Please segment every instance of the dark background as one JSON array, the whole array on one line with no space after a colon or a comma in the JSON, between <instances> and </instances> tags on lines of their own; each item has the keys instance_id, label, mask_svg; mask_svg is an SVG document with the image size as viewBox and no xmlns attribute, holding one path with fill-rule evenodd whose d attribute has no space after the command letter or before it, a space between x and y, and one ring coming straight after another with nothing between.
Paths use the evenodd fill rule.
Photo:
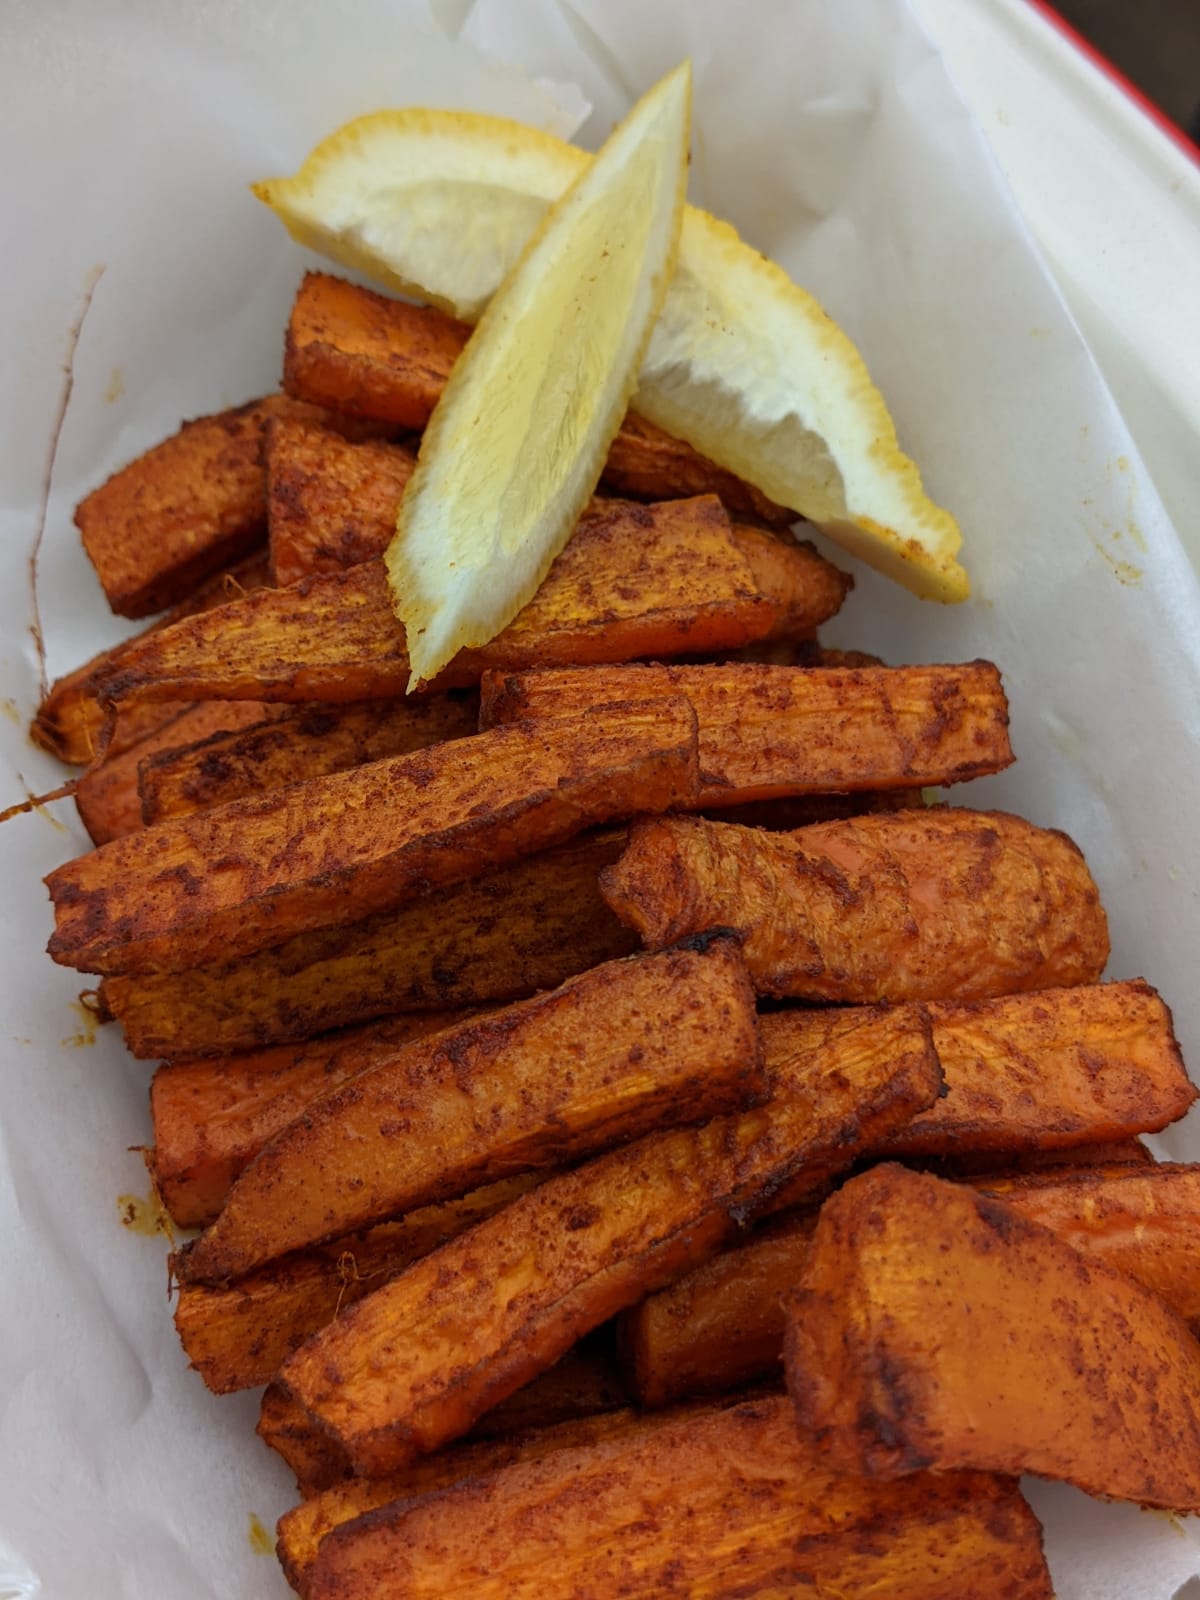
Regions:
<instances>
[{"instance_id":1,"label":"dark background","mask_svg":"<svg viewBox=\"0 0 1200 1600\"><path fill-rule=\"evenodd\" d=\"M1200 137L1200 0L1050 0L1061 16L1171 119L1194 138Z\"/></svg>"}]
</instances>

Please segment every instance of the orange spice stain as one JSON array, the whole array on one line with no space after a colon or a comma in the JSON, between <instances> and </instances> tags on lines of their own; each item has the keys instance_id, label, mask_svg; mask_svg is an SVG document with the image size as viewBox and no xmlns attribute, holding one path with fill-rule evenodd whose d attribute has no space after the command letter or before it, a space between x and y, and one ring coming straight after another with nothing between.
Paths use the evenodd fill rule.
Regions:
<instances>
[{"instance_id":1,"label":"orange spice stain","mask_svg":"<svg viewBox=\"0 0 1200 1600\"><path fill-rule=\"evenodd\" d=\"M122 1225L130 1231L144 1237L171 1236L171 1226L170 1221L156 1194L152 1191L146 1196L123 1194L117 1197L118 1214Z\"/></svg>"},{"instance_id":2,"label":"orange spice stain","mask_svg":"<svg viewBox=\"0 0 1200 1600\"><path fill-rule=\"evenodd\" d=\"M275 1553L276 1541L274 1537L264 1525L255 1513L250 1513L248 1520L248 1542L252 1551L256 1554L270 1556Z\"/></svg>"}]
</instances>

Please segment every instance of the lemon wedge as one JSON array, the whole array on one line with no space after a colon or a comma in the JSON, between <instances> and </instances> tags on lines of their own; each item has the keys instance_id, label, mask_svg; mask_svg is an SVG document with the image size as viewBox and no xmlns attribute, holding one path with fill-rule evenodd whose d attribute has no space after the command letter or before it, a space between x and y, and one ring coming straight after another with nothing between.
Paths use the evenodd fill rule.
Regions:
<instances>
[{"instance_id":1,"label":"lemon wedge","mask_svg":"<svg viewBox=\"0 0 1200 1600\"><path fill-rule=\"evenodd\" d=\"M532 597L571 533L596 484L636 383L642 357L674 267L685 193L691 97L691 66L685 62L642 98L544 218L484 311L431 416L386 559L395 610L405 626L411 667L409 688L434 677L459 651L493 639Z\"/></svg>"},{"instance_id":2,"label":"lemon wedge","mask_svg":"<svg viewBox=\"0 0 1200 1600\"><path fill-rule=\"evenodd\" d=\"M689 205L684 211L676 269L643 361L633 408L816 524L834 540L920 595L944 601L966 599L970 584L957 559L962 537L954 517L927 498L916 465L901 451L889 410L852 341L784 271L744 243L730 226ZM299 241L393 289L429 300L468 322L476 320L553 203L587 168L590 156L548 134L510 121L478 114L410 109L369 114L344 126L314 149L294 178L264 181L253 189Z\"/></svg>"}]
</instances>

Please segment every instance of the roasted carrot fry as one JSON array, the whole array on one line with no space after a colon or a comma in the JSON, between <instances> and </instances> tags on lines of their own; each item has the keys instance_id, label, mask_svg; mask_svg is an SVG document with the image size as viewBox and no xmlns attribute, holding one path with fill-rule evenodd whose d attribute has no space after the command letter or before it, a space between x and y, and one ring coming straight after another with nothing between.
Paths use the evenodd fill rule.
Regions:
<instances>
[{"instance_id":1,"label":"roasted carrot fry","mask_svg":"<svg viewBox=\"0 0 1200 1600\"><path fill-rule=\"evenodd\" d=\"M701 1129L656 1133L548 1181L478 1227L402 1273L296 1352L281 1369L280 1379L349 1454L357 1472L379 1475L466 1432L480 1415L549 1365L583 1333L712 1254L737 1228L733 1219L752 1213L803 1172L816 1179L846 1166L858 1152L936 1096L942 1083L923 1007L883 1010L854 1026L831 1022L829 1044L804 1061L792 1061L772 1081L772 1099L763 1109L715 1120Z\"/></svg>"},{"instance_id":2,"label":"roasted carrot fry","mask_svg":"<svg viewBox=\"0 0 1200 1600\"><path fill-rule=\"evenodd\" d=\"M353 445L334 431L306 423L281 420L272 423L267 436L267 501L270 561L275 584L284 586L315 573L338 571L383 554L395 530L398 509L415 465L415 454L405 446L376 440Z\"/></svg>"},{"instance_id":3,"label":"roasted carrot fry","mask_svg":"<svg viewBox=\"0 0 1200 1600\"><path fill-rule=\"evenodd\" d=\"M351 1478L316 1493L280 1518L276 1552L288 1581L301 1595L324 1536L347 1521L402 1498L410 1500L519 1462L539 1460L557 1450L571 1449L635 1431L648 1434L656 1426L674 1422L677 1412L642 1417L626 1407L594 1415L576 1418L502 1438L466 1442L416 1461L401 1471L378 1478Z\"/></svg>"},{"instance_id":4,"label":"roasted carrot fry","mask_svg":"<svg viewBox=\"0 0 1200 1600\"><path fill-rule=\"evenodd\" d=\"M57 869L46 879L56 911L56 930L48 947L55 961L95 973L173 971L265 948L306 930L340 926L564 840L588 825L689 800L697 781L695 715L683 700L606 709L584 718L501 729L172 821L110 843Z\"/></svg>"},{"instance_id":5,"label":"roasted carrot fry","mask_svg":"<svg viewBox=\"0 0 1200 1600\"><path fill-rule=\"evenodd\" d=\"M302 283L293 306L286 339L284 383L288 393L347 414L378 419L403 429L423 429L471 330L441 312L391 299L323 273L308 273ZM643 419L628 416L611 448L604 478L611 486L650 500L685 496L717 492L732 511L784 525L797 519L791 513Z\"/></svg>"},{"instance_id":6,"label":"roasted carrot fry","mask_svg":"<svg viewBox=\"0 0 1200 1600\"><path fill-rule=\"evenodd\" d=\"M1169 1010L1151 986L1139 980L1041 992L973 1003L930 1003L934 1037L949 1091L943 1101L888 1138L880 1152L900 1156L952 1154L956 1149L1005 1152L1117 1140L1161 1129L1183 1116L1198 1096L1182 1061ZM778 1047L797 1036L782 1015L763 1020Z\"/></svg>"},{"instance_id":7,"label":"roasted carrot fry","mask_svg":"<svg viewBox=\"0 0 1200 1600\"><path fill-rule=\"evenodd\" d=\"M891 1484L835 1475L814 1441L797 1432L783 1397L694 1411L656 1428L636 1427L586 1445L518 1463L338 1527L324 1538L304 1589L308 1600L420 1600L467 1594L479 1600L616 1600L620 1597L680 1595L725 1600L752 1595L834 1594L847 1600L962 1600L1051 1600L1038 1523L1013 1483L980 1474L927 1475Z\"/></svg>"},{"instance_id":8,"label":"roasted carrot fry","mask_svg":"<svg viewBox=\"0 0 1200 1600\"><path fill-rule=\"evenodd\" d=\"M138 619L178 602L213 572L245 556L266 533L265 429L271 417L293 417L332 422L327 413L286 396L274 395L183 424L181 430L120 470L81 502L74 517L111 608L120 615Z\"/></svg>"},{"instance_id":9,"label":"roasted carrot fry","mask_svg":"<svg viewBox=\"0 0 1200 1600\"><path fill-rule=\"evenodd\" d=\"M464 1020L470 1011L418 1012L319 1037L297 1045L283 1045L212 1060L182 1061L161 1066L151 1084L150 1099L155 1141L151 1157L157 1192L176 1225L202 1228L215 1219L234 1180L265 1144L294 1120L314 1099L394 1053L399 1046Z\"/></svg>"},{"instance_id":10,"label":"roasted carrot fry","mask_svg":"<svg viewBox=\"0 0 1200 1600\"><path fill-rule=\"evenodd\" d=\"M417 1210L401 1219L291 1256L226 1288L186 1284L180 1287L174 1320L188 1358L212 1391L224 1393L268 1383L288 1354L355 1302L413 1262L492 1214L534 1185L538 1175L528 1174L501 1180L457 1199Z\"/></svg>"},{"instance_id":11,"label":"roasted carrot fry","mask_svg":"<svg viewBox=\"0 0 1200 1600\"><path fill-rule=\"evenodd\" d=\"M146 753L139 769L140 819L148 824L341 771L376 760L407 753L477 732L478 700L473 691L456 691L441 695L340 706L274 707L270 724L204 736L197 733L195 742L164 744L159 754ZM234 706L254 702L225 702Z\"/></svg>"},{"instance_id":12,"label":"roasted carrot fry","mask_svg":"<svg viewBox=\"0 0 1200 1600\"><path fill-rule=\"evenodd\" d=\"M1168 1009L1148 983L1136 981L1046 991L986 1001L929 1003L935 1044L945 1074L947 1095L890 1136L879 1153L903 1157L989 1151L1009 1153L1049 1147L1094 1144L1160 1130L1185 1114L1198 1095L1184 1068ZM763 1045L769 1064L812 1049L811 1039L822 1026L820 1012L780 1011L761 1018Z\"/></svg>"},{"instance_id":13,"label":"roasted carrot fry","mask_svg":"<svg viewBox=\"0 0 1200 1600\"><path fill-rule=\"evenodd\" d=\"M621 1314L618 1338L627 1382L639 1403L656 1408L686 1396L720 1393L772 1372L780 1373L785 1325L784 1299L798 1280L818 1215L815 1208L781 1214L757 1232Z\"/></svg>"},{"instance_id":14,"label":"roasted carrot fry","mask_svg":"<svg viewBox=\"0 0 1200 1600\"><path fill-rule=\"evenodd\" d=\"M224 734L235 738L236 733L279 718L282 708L253 701L205 701L181 708L164 725L115 756L109 755L98 767L80 777L74 795L79 815L94 843L100 845L135 831L144 825L138 773L142 763L160 753L173 757L180 746Z\"/></svg>"},{"instance_id":15,"label":"roasted carrot fry","mask_svg":"<svg viewBox=\"0 0 1200 1600\"><path fill-rule=\"evenodd\" d=\"M311 1103L304 1114L274 1137L235 1182L218 1217L204 1234L175 1257L175 1272L183 1282L229 1282L284 1254L457 1195L523 1169L547 1169L654 1130L737 1110L765 1097L752 992L736 940L706 936L703 941L650 957L631 957L594 969L549 992L401 1046Z\"/></svg>"},{"instance_id":16,"label":"roasted carrot fry","mask_svg":"<svg viewBox=\"0 0 1200 1600\"><path fill-rule=\"evenodd\" d=\"M129 1048L140 1057L192 1057L255 1049L267 1044L298 1039L397 1011L436 1009L518 999L608 959L631 953L638 941L607 908L597 888L597 873L620 856L626 836L622 829L583 835L556 849L523 860L348 927L300 936L255 955L175 974L106 980L101 990L106 1007L122 1023Z\"/></svg>"},{"instance_id":17,"label":"roasted carrot fry","mask_svg":"<svg viewBox=\"0 0 1200 1600\"><path fill-rule=\"evenodd\" d=\"M507 674L488 672L482 682L481 726L559 715L612 700L684 694L697 712L701 777L698 805L712 809L800 794L948 784L999 771L1011 763L1007 703L996 668L977 661L968 665L840 670L741 665L699 666L621 666Z\"/></svg>"},{"instance_id":18,"label":"roasted carrot fry","mask_svg":"<svg viewBox=\"0 0 1200 1600\"><path fill-rule=\"evenodd\" d=\"M265 586L269 578L265 555L257 555L214 577L132 639L112 647L56 681L40 705L29 730L33 742L68 764L88 766L98 751L106 714L96 695L93 681L117 669L122 654L150 633ZM126 707L118 717L107 747L108 760L129 749L180 714L180 705L146 703Z\"/></svg>"},{"instance_id":19,"label":"roasted carrot fry","mask_svg":"<svg viewBox=\"0 0 1200 1600\"><path fill-rule=\"evenodd\" d=\"M802 1277L789 1305L785 1369L801 1427L812 1429L833 1465L887 1479L930 1466L940 1472L967 1467L1064 1479L1093 1494L1176 1510L1200 1509L1200 1346L1176 1311L1119 1270L1082 1254L1049 1230L994 1198L894 1165L883 1165L848 1183L823 1206Z\"/></svg>"},{"instance_id":20,"label":"roasted carrot fry","mask_svg":"<svg viewBox=\"0 0 1200 1600\"><path fill-rule=\"evenodd\" d=\"M779 1369L786 1321L783 1303L801 1277L817 1215L812 1209L780 1216L752 1236L621 1315L620 1344L631 1390L643 1405L664 1405L687 1395L720 1392ZM1200 1319L1200 1167L1133 1167L1117 1165L974 1181L1084 1253L1108 1262L1154 1291L1192 1324Z\"/></svg>"},{"instance_id":21,"label":"roasted carrot fry","mask_svg":"<svg viewBox=\"0 0 1200 1600\"><path fill-rule=\"evenodd\" d=\"M1194 1327L1200 1323L1200 1166L1165 1164L1142 1167L1117 1167L1027 1175L1005 1180L980 1180L986 1188L1027 1217L1046 1226L1077 1249L1127 1273L1160 1296Z\"/></svg>"},{"instance_id":22,"label":"roasted carrot fry","mask_svg":"<svg viewBox=\"0 0 1200 1600\"><path fill-rule=\"evenodd\" d=\"M742 935L751 975L760 994L829 1001L956 997L966 999L1095 981L1108 957L1107 925L1095 886L1078 849L1065 835L1005 814L945 808L852 818L779 835L699 818L636 822L624 857L601 875L601 889L612 908L653 948L712 925L732 926Z\"/></svg>"},{"instance_id":23,"label":"roasted carrot fry","mask_svg":"<svg viewBox=\"0 0 1200 1600\"><path fill-rule=\"evenodd\" d=\"M710 498L645 506L610 501L603 512L585 518L530 603L507 628L485 646L458 654L433 687L448 688L476 684L485 669L606 662L720 650L771 634L780 619L780 604L761 590L718 501ZM369 561L341 572L304 580L289 589L260 594L148 637L129 649L101 687L109 703L195 697L347 701L404 695L409 673L404 628L394 614L382 561ZM843 575L797 545L791 554L799 588L806 588L816 621L838 609L846 587Z\"/></svg>"}]
</instances>

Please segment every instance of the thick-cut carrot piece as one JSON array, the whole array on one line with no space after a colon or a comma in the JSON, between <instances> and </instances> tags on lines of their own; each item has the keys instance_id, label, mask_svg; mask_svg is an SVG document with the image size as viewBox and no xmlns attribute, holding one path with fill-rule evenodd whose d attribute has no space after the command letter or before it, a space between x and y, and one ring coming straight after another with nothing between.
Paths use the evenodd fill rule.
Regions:
<instances>
[{"instance_id":1,"label":"thick-cut carrot piece","mask_svg":"<svg viewBox=\"0 0 1200 1600\"><path fill-rule=\"evenodd\" d=\"M598 872L619 857L627 834L621 829L593 833L347 927L304 934L255 955L174 974L105 980L101 992L107 1011L122 1022L128 1047L141 1058L205 1056L297 1039L399 1011L426 1010L518 999L636 948L637 941L605 905L597 885Z\"/></svg>"},{"instance_id":2,"label":"thick-cut carrot piece","mask_svg":"<svg viewBox=\"0 0 1200 1600\"><path fill-rule=\"evenodd\" d=\"M784 1298L797 1281L817 1219L817 1210L808 1208L772 1219L762 1229L621 1314L618 1338L626 1381L642 1406L661 1407L686 1396L720 1393L772 1372L780 1373L785 1325Z\"/></svg>"},{"instance_id":3,"label":"thick-cut carrot piece","mask_svg":"<svg viewBox=\"0 0 1200 1600\"><path fill-rule=\"evenodd\" d=\"M391 299L327 274L309 272L303 280L292 309L286 338L284 384L288 393L347 414L380 420L404 429L423 429L472 330L437 310ZM628 416L611 448L604 476L611 486L648 499L680 498L699 493L718 493L730 510L784 526L797 517L642 418Z\"/></svg>"},{"instance_id":4,"label":"thick-cut carrot piece","mask_svg":"<svg viewBox=\"0 0 1200 1600\"><path fill-rule=\"evenodd\" d=\"M1008 1179L981 1180L981 1185L1027 1217L1047 1227L1083 1253L1123 1271L1159 1295L1194 1327L1200 1323L1200 1166L1167 1163L1145 1167L1112 1167L1024 1175Z\"/></svg>"},{"instance_id":5,"label":"thick-cut carrot piece","mask_svg":"<svg viewBox=\"0 0 1200 1600\"><path fill-rule=\"evenodd\" d=\"M174 1222L181 1227L203 1227L214 1220L237 1176L269 1140L297 1118L311 1101L392 1054L403 1044L463 1021L470 1011L417 1012L314 1038L300 1044L278 1046L212 1060L188 1060L162 1065L151 1082L150 1100L155 1142L150 1158L158 1194Z\"/></svg>"},{"instance_id":6,"label":"thick-cut carrot piece","mask_svg":"<svg viewBox=\"0 0 1200 1600\"><path fill-rule=\"evenodd\" d=\"M823 1205L800 1282L789 1303L785 1355L787 1378L801 1427L811 1428L834 1466L887 1479L930 1466L939 1472L967 1467L1064 1479L1092 1494L1176 1510L1200 1510L1200 1346L1179 1314L1123 1272L1083 1253L1001 1200L894 1165L883 1165L850 1182Z\"/></svg>"},{"instance_id":7,"label":"thick-cut carrot piece","mask_svg":"<svg viewBox=\"0 0 1200 1600\"><path fill-rule=\"evenodd\" d=\"M98 750L106 715L96 693L93 681L117 669L122 653L155 631L265 586L269 580L265 554L258 554L212 578L135 637L112 647L56 681L41 703L30 726L31 741L70 765L89 765ZM131 748L180 714L180 705L147 703L125 706L111 732L107 749L107 760Z\"/></svg>"},{"instance_id":8,"label":"thick-cut carrot piece","mask_svg":"<svg viewBox=\"0 0 1200 1600\"><path fill-rule=\"evenodd\" d=\"M316 1425L311 1417L276 1380L267 1385L262 1397L256 1432L266 1445L280 1456L295 1475L300 1492L305 1496L321 1492L353 1476L353 1470L345 1451L325 1430Z\"/></svg>"},{"instance_id":9,"label":"thick-cut carrot piece","mask_svg":"<svg viewBox=\"0 0 1200 1600\"><path fill-rule=\"evenodd\" d=\"M419 1209L401 1219L292 1255L225 1288L187 1284L180 1286L174 1323L190 1361L211 1391L224 1393L268 1383L287 1356L310 1336L404 1268L503 1207L538 1182L536 1173L503 1179L460 1198Z\"/></svg>"},{"instance_id":10,"label":"thick-cut carrot piece","mask_svg":"<svg viewBox=\"0 0 1200 1600\"><path fill-rule=\"evenodd\" d=\"M878 1153L901 1157L952 1154L956 1151L1010 1153L1056 1146L1090 1145L1156 1131L1183 1116L1198 1096L1182 1061L1169 1010L1150 985L1141 980L1016 995L990 1001L929 1003L934 1040L946 1079L946 1097L889 1136ZM809 1051L822 1026L820 1012L782 1011L763 1016L760 1027L768 1064Z\"/></svg>"},{"instance_id":11,"label":"thick-cut carrot piece","mask_svg":"<svg viewBox=\"0 0 1200 1600\"><path fill-rule=\"evenodd\" d=\"M132 746L107 759L79 779L74 796L79 815L94 843L100 845L142 828L143 820L139 773L142 763L160 753L173 758L180 746L189 747L193 741L222 736L236 737L239 732L279 719L283 708L252 701L204 701L182 708L162 726Z\"/></svg>"},{"instance_id":12,"label":"thick-cut carrot piece","mask_svg":"<svg viewBox=\"0 0 1200 1600\"><path fill-rule=\"evenodd\" d=\"M879 1152L901 1157L952 1154L957 1150L1009 1152L1079 1144L1092 1145L1158 1131L1183 1116L1197 1098L1174 1036L1171 1013L1151 985L1139 980L1041 992L973 1003L930 1003L934 1037L949 1091L944 1100L889 1137ZM782 1013L765 1021L767 1049L795 1047L804 1031Z\"/></svg>"},{"instance_id":13,"label":"thick-cut carrot piece","mask_svg":"<svg viewBox=\"0 0 1200 1600\"><path fill-rule=\"evenodd\" d=\"M550 1180L462 1237L411 1267L300 1348L281 1368L280 1379L349 1454L357 1472L381 1474L466 1432L479 1416L558 1358L580 1335L712 1254L737 1229L734 1219L752 1214L803 1171L813 1179L843 1168L883 1133L932 1101L942 1084L923 1006L887 1009L851 1027L832 1022L828 1045L773 1077L771 1102L759 1110L717 1119L700 1129L656 1133Z\"/></svg>"},{"instance_id":14,"label":"thick-cut carrot piece","mask_svg":"<svg viewBox=\"0 0 1200 1600\"><path fill-rule=\"evenodd\" d=\"M268 442L269 521L271 561L276 584L285 585L315 574L335 572L383 555L394 534L398 508L415 462L410 450L378 441L354 445L329 430L308 425L273 423ZM732 531L760 592L776 606L775 633L790 641L812 630L851 584L807 545L737 523ZM585 520L613 515L617 502L597 498L585 513Z\"/></svg>"},{"instance_id":15,"label":"thick-cut carrot piece","mask_svg":"<svg viewBox=\"0 0 1200 1600\"><path fill-rule=\"evenodd\" d=\"M656 956L623 958L570 980L560 988L398 1047L319 1099L271 1140L235 1182L218 1217L202 1236L175 1256L175 1273L184 1282L229 1282L285 1254L456 1195L521 1170L545 1170L657 1129L737 1110L765 1097L753 995L736 940L708 937Z\"/></svg>"},{"instance_id":16,"label":"thick-cut carrot piece","mask_svg":"<svg viewBox=\"0 0 1200 1600\"><path fill-rule=\"evenodd\" d=\"M164 743L160 753L145 755L139 770L140 818L148 824L246 797L465 736L477 731L478 698L470 689L425 697L335 706L274 707L269 724L197 736L193 742ZM235 706L254 702L224 702Z\"/></svg>"},{"instance_id":17,"label":"thick-cut carrot piece","mask_svg":"<svg viewBox=\"0 0 1200 1600\"><path fill-rule=\"evenodd\" d=\"M654 948L713 925L731 926L742 936L751 975L760 994L827 1001L976 998L1097 980L1108 957L1107 923L1096 890L1080 851L1067 836L1003 813L944 808L851 818L779 835L710 820L676 818L635 823L625 856L601 875L601 889L612 908Z\"/></svg>"},{"instance_id":18,"label":"thick-cut carrot piece","mask_svg":"<svg viewBox=\"0 0 1200 1600\"><path fill-rule=\"evenodd\" d=\"M334 423L328 413L287 396L272 395L223 412L185 423L179 431L121 469L81 502L74 517L112 610L125 617L140 618L178 602L212 573L246 555L266 534L265 428L272 417L295 417ZM362 424L346 424L361 436Z\"/></svg>"},{"instance_id":19,"label":"thick-cut carrot piece","mask_svg":"<svg viewBox=\"0 0 1200 1600\"><path fill-rule=\"evenodd\" d=\"M775 596L763 594L718 501L708 498L647 506L608 501L603 512L585 517L531 602L495 639L477 649L460 652L430 688L469 687L490 667L519 669L537 664L572 665L719 651L772 633L784 609ZM108 702L120 706L132 700L198 697L345 701L403 695L409 673L404 627L394 615L383 562L376 560L238 602L140 641L126 653L101 687ZM790 554L798 588L806 591L815 623L838 609L847 585L842 574L797 544Z\"/></svg>"},{"instance_id":20,"label":"thick-cut carrot piece","mask_svg":"<svg viewBox=\"0 0 1200 1600\"><path fill-rule=\"evenodd\" d=\"M350 1478L317 1492L280 1518L276 1553L289 1583L301 1594L323 1538L337 1526L400 1499L411 1500L519 1462L539 1460L557 1450L574 1448L635 1431L645 1433L675 1421L678 1411L641 1416L626 1406L615 1410L572 1419L500 1438L468 1441L416 1461L400 1471L377 1478Z\"/></svg>"},{"instance_id":21,"label":"thick-cut carrot piece","mask_svg":"<svg viewBox=\"0 0 1200 1600\"><path fill-rule=\"evenodd\" d=\"M500 729L171 821L120 839L57 869L46 878L57 916L49 953L62 964L103 973L173 971L262 949L307 930L340 926L560 842L591 824L688 801L697 782L695 716L686 701L606 708L585 717Z\"/></svg>"},{"instance_id":22,"label":"thick-cut carrot piece","mask_svg":"<svg viewBox=\"0 0 1200 1600\"><path fill-rule=\"evenodd\" d=\"M267 436L267 506L270 561L275 584L284 586L315 573L337 571L383 554L395 532L398 510L416 462L415 453L403 445L376 441L353 444L332 430L306 423L280 420L272 423Z\"/></svg>"},{"instance_id":23,"label":"thick-cut carrot piece","mask_svg":"<svg viewBox=\"0 0 1200 1600\"><path fill-rule=\"evenodd\" d=\"M752 1236L621 1315L620 1342L627 1379L636 1398L644 1405L664 1405L687 1395L720 1392L780 1368L786 1320L784 1302L801 1277L818 1213L809 1210L781 1215ZM1048 1228L1084 1254L1105 1261L1153 1290L1193 1325L1200 1316L1200 1167L1093 1166L1075 1171L978 1179L972 1182Z\"/></svg>"},{"instance_id":24,"label":"thick-cut carrot piece","mask_svg":"<svg viewBox=\"0 0 1200 1600\"><path fill-rule=\"evenodd\" d=\"M712 810L795 794L948 784L995 772L1012 763L1007 703L996 667L982 661L964 665L835 670L752 665L627 666L484 674L480 726L561 714L613 700L683 694L693 705L698 718L701 784L698 805Z\"/></svg>"},{"instance_id":25,"label":"thick-cut carrot piece","mask_svg":"<svg viewBox=\"0 0 1200 1600\"><path fill-rule=\"evenodd\" d=\"M435 1600L468 1593L475 1600L617 1600L621 1597L673 1595L728 1600L748 1596L837 1595L840 1600L963 1600L1050 1600L1053 1591L1042 1553L1039 1525L1014 1483L981 1474L923 1475L889 1484L835 1474L814 1439L797 1432L785 1398L773 1397L746 1404L698 1409L656 1428L639 1427L592 1443L501 1468L416 1501L407 1500L335 1529L324 1538L305 1585L306 1600Z\"/></svg>"}]
</instances>

